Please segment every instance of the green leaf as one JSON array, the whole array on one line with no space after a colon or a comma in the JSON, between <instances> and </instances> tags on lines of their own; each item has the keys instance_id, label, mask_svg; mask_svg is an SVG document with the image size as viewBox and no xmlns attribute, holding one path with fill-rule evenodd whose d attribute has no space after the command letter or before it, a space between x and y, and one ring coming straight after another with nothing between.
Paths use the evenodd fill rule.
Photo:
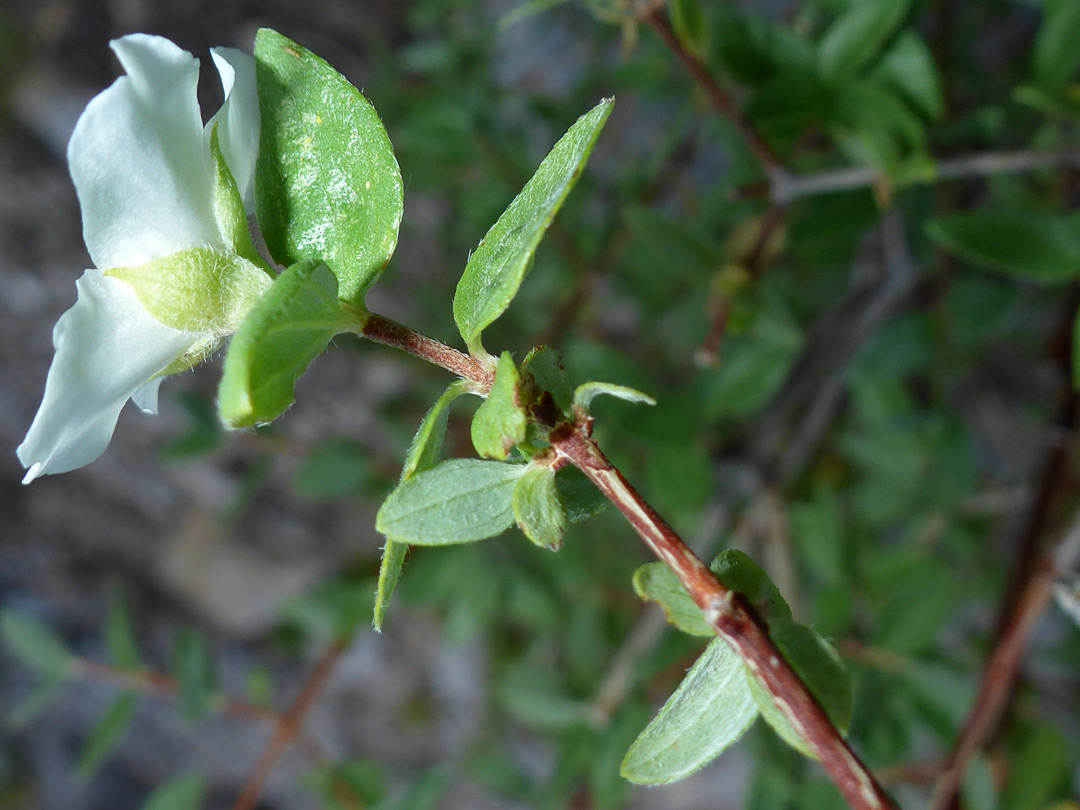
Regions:
<instances>
[{"instance_id":1,"label":"green leaf","mask_svg":"<svg viewBox=\"0 0 1080 810\"><path fill-rule=\"evenodd\" d=\"M523 465L476 459L452 459L420 472L397 487L388 497L379 510L376 521L377 530L400 541L418 545L443 545L472 542L498 535L513 524L512 495L517 481L527 468Z\"/></svg>"},{"instance_id":2,"label":"green leaf","mask_svg":"<svg viewBox=\"0 0 1080 810\"><path fill-rule=\"evenodd\" d=\"M309 780L322 799L326 810L358 810L365 807L374 807L385 798L387 791L386 776L378 765L370 760L354 759L319 767L310 774Z\"/></svg>"},{"instance_id":3,"label":"green leaf","mask_svg":"<svg viewBox=\"0 0 1080 810\"><path fill-rule=\"evenodd\" d=\"M202 804L205 786L203 777L199 774L193 773L175 777L157 788L150 794L141 806L140 810L197 810Z\"/></svg>"},{"instance_id":4,"label":"green leaf","mask_svg":"<svg viewBox=\"0 0 1080 810\"><path fill-rule=\"evenodd\" d=\"M125 594L121 588L117 587L112 590L109 611L104 632L106 645L111 663L121 669L136 670L142 667L131 623L130 613Z\"/></svg>"},{"instance_id":5,"label":"green leaf","mask_svg":"<svg viewBox=\"0 0 1080 810\"><path fill-rule=\"evenodd\" d=\"M898 36L877 67L876 75L899 90L906 97L929 119L939 118L943 111L943 100L938 73L930 50L921 36L913 31L905 31Z\"/></svg>"},{"instance_id":6,"label":"green leaf","mask_svg":"<svg viewBox=\"0 0 1080 810\"><path fill-rule=\"evenodd\" d=\"M707 765L740 737L756 719L758 710L751 692L744 663L723 639L716 638L708 645L675 692L630 748L623 761L621 772L626 779L643 784L666 784L685 777Z\"/></svg>"},{"instance_id":7,"label":"green leaf","mask_svg":"<svg viewBox=\"0 0 1080 810\"><path fill-rule=\"evenodd\" d=\"M926 226L929 237L941 247L974 264L989 267L1022 278L1042 283L1057 283L1071 280L1080 276L1080 217L1073 215L1058 215L1023 209L1011 209L952 213L929 221Z\"/></svg>"},{"instance_id":8,"label":"green leaf","mask_svg":"<svg viewBox=\"0 0 1080 810\"><path fill-rule=\"evenodd\" d=\"M244 689L247 701L256 706L272 710L273 700L273 679L269 670L261 666L253 666L246 672Z\"/></svg>"},{"instance_id":9,"label":"green leaf","mask_svg":"<svg viewBox=\"0 0 1080 810\"><path fill-rule=\"evenodd\" d=\"M789 619L775 619L769 626L769 634L774 643L841 733L846 734L850 723L853 695L850 677L835 649L813 629L800 625ZM747 672L747 679L762 716L784 741L808 757L814 756L807 744L792 726L784 714L773 701L769 693L752 673Z\"/></svg>"},{"instance_id":10,"label":"green leaf","mask_svg":"<svg viewBox=\"0 0 1080 810\"><path fill-rule=\"evenodd\" d=\"M113 700L100 718L88 737L76 767L76 773L81 780L88 780L121 741L131 724L137 705L137 696L130 692L125 692Z\"/></svg>"},{"instance_id":11,"label":"green leaf","mask_svg":"<svg viewBox=\"0 0 1080 810\"><path fill-rule=\"evenodd\" d=\"M362 446L355 442L340 439L323 442L311 451L293 477L293 486L300 495L316 500L331 500L359 492L372 476L369 455Z\"/></svg>"},{"instance_id":12,"label":"green leaf","mask_svg":"<svg viewBox=\"0 0 1080 810\"><path fill-rule=\"evenodd\" d=\"M684 588L673 571L661 561L640 566L633 575L633 587L640 598L656 603L663 611L668 621L682 632L697 636L712 636L716 633L706 621L703 613Z\"/></svg>"},{"instance_id":13,"label":"green leaf","mask_svg":"<svg viewBox=\"0 0 1080 810\"><path fill-rule=\"evenodd\" d=\"M735 549L727 549L716 557L710 565L710 569L725 586L744 595L761 617L769 624L775 620L790 620L792 615L789 607L782 595L763 570L744 553Z\"/></svg>"},{"instance_id":14,"label":"green leaf","mask_svg":"<svg viewBox=\"0 0 1080 810\"><path fill-rule=\"evenodd\" d=\"M24 664L37 672L52 676L71 676L76 666L76 659L62 639L50 628L33 616L10 608L0 611L0 638L9 651Z\"/></svg>"},{"instance_id":15,"label":"green leaf","mask_svg":"<svg viewBox=\"0 0 1080 810\"><path fill-rule=\"evenodd\" d=\"M361 304L366 290L377 280L395 249L403 207L403 185L392 145L374 108L362 94L320 57L271 29L262 28L256 36L255 57L261 123L255 182L255 199L258 222L272 257L285 266L302 261L324 262L338 279L338 294L348 303Z\"/></svg>"},{"instance_id":16,"label":"green leaf","mask_svg":"<svg viewBox=\"0 0 1080 810\"><path fill-rule=\"evenodd\" d=\"M1069 784L1071 765L1066 753L1068 744L1061 732L1051 725L1042 725L1033 729L1012 760L1008 783L1003 798L1003 806L1011 810L1037 810L1045 808L1056 792Z\"/></svg>"},{"instance_id":17,"label":"green leaf","mask_svg":"<svg viewBox=\"0 0 1080 810\"><path fill-rule=\"evenodd\" d=\"M673 0L669 5L673 29L680 42L686 49L700 58L706 57L708 52L709 36L708 23L701 5L700 0Z\"/></svg>"},{"instance_id":18,"label":"green leaf","mask_svg":"<svg viewBox=\"0 0 1080 810\"><path fill-rule=\"evenodd\" d=\"M178 635L173 653L172 672L178 684L178 691L180 702L184 715L188 718L194 720L203 716L211 709L216 687L216 676L205 638L193 629L185 628Z\"/></svg>"},{"instance_id":19,"label":"green leaf","mask_svg":"<svg viewBox=\"0 0 1080 810\"><path fill-rule=\"evenodd\" d=\"M347 327L347 315L338 305L336 280L327 268L322 264L302 263L288 268L277 279L248 315L232 340L225 358L218 394L219 415L224 423L233 428L250 426L270 421L285 411L294 401L293 386L314 358L322 352L334 336Z\"/></svg>"},{"instance_id":20,"label":"green leaf","mask_svg":"<svg viewBox=\"0 0 1080 810\"><path fill-rule=\"evenodd\" d=\"M424 416L408 450L399 481L404 482L420 471L434 466L441 452L451 403L470 388L465 380L457 380L449 386ZM393 591L398 581L408 548L408 544L388 537L382 554L373 617L373 627L380 633Z\"/></svg>"},{"instance_id":21,"label":"green leaf","mask_svg":"<svg viewBox=\"0 0 1080 810\"><path fill-rule=\"evenodd\" d=\"M1080 4L1074 0L1044 0L1044 18L1034 42L1032 65L1033 79L1038 86L1052 95L1061 95L1069 81L1073 78L1080 63L1080 50L1075 46L1080 39Z\"/></svg>"},{"instance_id":22,"label":"green leaf","mask_svg":"<svg viewBox=\"0 0 1080 810\"><path fill-rule=\"evenodd\" d=\"M25 728L42 714L60 695L63 688L69 681L69 675L65 673L48 675L38 682L27 696L19 701L8 713L5 721L8 728L17 731Z\"/></svg>"},{"instance_id":23,"label":"green leaf","mask_svg":"<svg viewBox=\"0 0 1080 810\"><path fill-rule=\"evenodd\" d=\"M546 346L539 346L531 350L526 356L522 366L523 371L532 378L535 388L539 390L534 398L539 399L544 392L550 393L556 407L564 414L570 412L572 397L569 381L559 352Z\"/></svg>"},{"instance_id":24,"label":"green leaf","mask_svg":"<svg viewBox=\"0 0 1080 810\"><path fill-rule=\"evenodd\" d=\"M557 471L555 480L557 489L569 522L574 523L581 522L604 511L609 502L605 495L578 469L568 465Z\"/></svg>"},{"instance_id":25,"label":"green leaf","mask_svg":"<svg viewBox=\"0 0 1080 810\"><path fill-rule=\"evenodd\" d=\"M633 388L617 384L593 381L589 381L580 385L575 389L573 397L573 404L575 408L581 408L587 413L592 402L597 396L604 395L612 396L633 403L655 405L656 401L652 396Z\"/></svg>"},{"instance_id":26,"label":"green leaf","mask_svg":"<svg viewBox=\"0 0 1080 810\"><path fill-rule=\"evenodd\" d=\"M489 231L470 257L457 287L453 304L453 314L461 334L472 353L481 353L480 333L503 313L515 296L528 268L538 243L579 176L613 104L613 99L606 99L581 117L556 144L524 188Z\"/></svg>"},{"instance_id":27,"label":"green leaf","mask_svg":"<svg viewBox=\"0 0 1080 810\"><path fill-rule=\"evenodd\" d=\"M557 551L561 544L566 524L566 516L558 495L555 480L555 471L548 465L530 464L517 482L513 491L512 504L514 517L521 530L534 544Z\"/></svg>"},{"instance_id":28,"label":"green leaf","mask_svg":"<svg viewBox=\"0 0 1080 810\"><path fill-rule=\"evenodd\" d=\"M177 394L176 400L186 414L188 421L188 432L169 442L162 451L162 456L168 459L180 459L205 455L214 449L221 443L223 432L213 404L209 399L193 391L182 391Z\"/></svg>"},{"instance_id":29,"label":"green leaf","mask_svg":"<svg viewBox=\"0 0 1080 810\"><path fill-rule=\"evenodd\" d=\"M905 18L911 5L911 0L853 0L848 10L831 25L822 37L819 48L819 66L823 75L836 81L851 77L870 62Z\"/></svg>"},{"instance_id":30,"label":"green leaf","mask_svg":"<svg viewBox=\"0 0 1080 810\"><path fill-rule=\"evenodd\" d=\"M498 362L495 378L486 399L477 410L471 424L471 437L478 454L484 457L505 460L512 448L526 438L527 416L523 407L520 390L520 375L509 352L503 352Z\"/></svg>"}]
</instances>

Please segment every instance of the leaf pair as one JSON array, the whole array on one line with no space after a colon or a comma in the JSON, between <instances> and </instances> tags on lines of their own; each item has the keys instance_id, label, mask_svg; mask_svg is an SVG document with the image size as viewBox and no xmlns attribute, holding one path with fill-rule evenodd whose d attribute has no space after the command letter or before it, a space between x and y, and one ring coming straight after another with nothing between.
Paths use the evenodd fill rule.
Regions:
<instances>
[{"instance_id":1,"label":"leaf pair","mask_svg":"<svg viewBox=\"0 0 1080 810\"><path fill-rule=\"evenodd\" d=\"M389 138L370 102L329 64L300 45L270 29L260 29L255 43L256 75L261 124L255 183L257 221L273 259L288 267L258 301L237 332L227 353L219 395L219 415L232 428L272 421L292 404L294 383L336 334L354 326L367 289L378 279L395 249L403 207L403 189L400 173Z\"/></svg>"},{"instance_id":2,"label":"leaf pair","mask_svg":"<svg viewBox=\"0 0 1080 810\"><path fill-rule=\"evenodd\" d=\"M627 752L621 771L628 780L648 784L662 784L681 779L709 763L747 730L759 714L790 745L809 757L812 752L764 687L723 639L714 638L668 701ZM719 555L709 567L725 586L744 595L768 626L770 638L837 726L845 733L850 719L852 696L850 679L835 650L816 631L792 621L790 608L766 574L743 553L730 549ZM711 636L715 634L702 613L670 569L660 562L640 567L634 576L634 588L642 598L659 604L669 622L690 635Z\"/></svg>"}]
</instances>

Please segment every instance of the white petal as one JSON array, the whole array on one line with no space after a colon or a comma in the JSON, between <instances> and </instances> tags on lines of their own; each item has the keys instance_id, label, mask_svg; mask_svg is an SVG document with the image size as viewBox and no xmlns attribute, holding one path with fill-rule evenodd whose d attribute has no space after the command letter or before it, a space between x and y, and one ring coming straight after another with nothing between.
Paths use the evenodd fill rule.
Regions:
<instances>
[{"instance_id":1,"label":"white petal","mask_svg":"<svg viewBox=\"0 0 1080 810\"><path fill-rule=\"evenodd\" d=\"M236 49L220 47L211 49L211 55L221 77L225 100L218 112L212 117L206 128L207 138L214 123L219 125L218 135L222 151L249 214L254 211L254 172L259 140L260 117L256 89L255 62L252 56Z\"/></svg>"},{"instance_id":2,"label":"white petal","mask_svg":"<svg viewBox=\"0 0 1080 810\"><path fill-rule=\"evenodd\" d=\"M152 379L144 383L132 393L131 400L142 412L151 415L156 415L158 412L158 407L159 389L164 377L160 376Z\"/></svg>"},{"instance_id":3,"label":"white petal","mask_svg":"<svg viewBox=\"0 0 1080 810\"><path fill-rule=\"evenodd\" d=\"M16 452L24 466L30 468L27 479L72 470L95 460L107 447L121 409L133 392L207 336L201 333L176 330L161 323L146 312L130 286L97 270L87 270L78 283L78 299L75 305L61 316L54 330L55 356L48 375L42 404L26 437Z\"/></svg>"},{"instance_id":4,"label":"white petal","mask_svg":"<svg viewBox=\"0 0 1080 810\"><path fill-rule=\"evenodd\" d=\"M191 55L164 38L139 34L121 38L110 43L127 73L91 101L77 124L68 147L69 165L82 208L85 241L96 266L104 268L141 264L148 260L189 248L217 245L221 242L212 207L212 166L204 142L202 121L196 98L198 63Z\"/></svg>"}]
</instances>

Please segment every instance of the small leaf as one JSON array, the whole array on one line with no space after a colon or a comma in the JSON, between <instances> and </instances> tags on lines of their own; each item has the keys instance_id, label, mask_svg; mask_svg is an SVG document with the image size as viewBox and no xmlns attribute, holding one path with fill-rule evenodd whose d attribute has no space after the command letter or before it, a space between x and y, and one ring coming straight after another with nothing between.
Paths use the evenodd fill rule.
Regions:
<instances>
[{"instance_id":1,"label":"small leaf","mask_svg":"<svg viewBox=\"0 0 1080 810\"><path fill-rule=\"evenodd\" d=\"M572 523L581 522L604 511L609 502L605 495L577 468L567 465L560 469L556 474L555 483L568 520Z\"/></svg>"},{"instance_id":2,"label":"small leaf","mask_svg":"<svg viewBox=\"0 0 1080 810\"><path fill-rule=\"evenodd\" d=\"M137 706L137 696L130 692L125 692L112 701L90 733L76 767L76 773L81 780L88 780L120 742L130 726Z\"/></svg>"},{"instance_id":3,"label":"small leaf","mask_svg":"<svg viewBox=\"0 0 1080 810\"><path fill-rule=\"evenodd\" d=\"M453 314L461 334L472 353L481 353L480 336L482 331L503 313L515 296L528 268L538 243L579 176L613 104L613 99L606 99L581 117L556 144L520 193L492 227L470 257L457 287L453 304Z\"/></svg>"},{"instance_id":4,"label":"small leaf","mask_svg":"<svg viewBox=\"0 0 1080 810\"><path fill-rule=\"evenodd\" d=\"M656 401L653 397L636 389L611 383L589 381L578 386L574 391L573 402L575 408L579 407L588 412L592 401L599 395L608 395L630 402L651 405L655 405Z\"/></svg>"},{"instance_id":5,"label":"small leaf","mask_svg":"<svg viewBox=\"0 0 1080 810\"><path fill-rule=\"evenodd\" d=\"M347 327L346 315L338 304L336 280L322 264L300 263L286 269L252 309L233 338L225 358L218 394L219 415L225 424L233 428L250 426L270 421L285 411L294 401L293 386L314 358L322 352L334 336Z\"/></svg>"},{"instance_id":6,"label":"small leaf","mask_svg":"<svg viewBox=\"0 0 1080 810\"><path fill-rule=\"evenodd\" d=\"M0 636L6 648L24 664L40 673L52 676L71 676L76 665L76 659L61 638L51 629L36 618L23 612L8 608L0 611Z\"/></svg>"},{"instance_id":7,"label":"small leaf","mask_svg":"<svg viewBox=\"0 0 1080 810\"><path fill-rule=\"evenodd\" d=\"M472 542L498 535L513 523L512 494L517 481L526 469L524 465L473 459L452 459L420 472L397 487L384 502L377 515L376 528L382 533L399 541L420 545L443 545Z\"/></svg>"},{"instance_id":8,"label":"small leaf","mask_svg":"<svg viewBox=\"0 0 1080 810\"><path fill-rule=\"evenodd\" d=\"M463 380L457 380L448 387L425 415L409 447L399 481L404 482L420 471L434 466L441 452L451 403L468 390L468 384ZM373 617L373 628L380 633L392 594L400 575L408 549L407 544L388 537L382 554Z\"/></svg>"},{"instance_id":9,"label":"small leaf","mask_svg":"<svg viewBox=\"0 0 1080 810\"><path fill-rule=\"evenodd\" d=\"M112 591L108 616L105 628L105 641L111 663L120 669L135 670L142 668L131 623L131 619L126 597L122 589L116 586Z\"/></svg>"},{"instance_id":10,"label":"small leaf","mask_svg":"<svg viewBox=\"0 0 1080 810\"><path fill-rule=\"evenodd\" d=\"M530 464L525 472L518 480L513 492L512 504L515 519L522 532L536 545L556 550L560 547L566 524L566 515L558 497L554 471L550 466Z\"/></svg>"},{"instance_id":11,"label":"small leaf","mask_svg":"<svg viewBox=\"0 0 1080 810\"><path fill-rule=\"evenodd\" d=\"M882 59L876 70L878 76L901 91L929 119L939 118L943 111L943 101L938 73L930 50L920 35L914 31L904 31L896 39Z\"/></svg>"},{"instance_id":12,"label":"small leaf","mask_svg":"<svg viewBox=\"0 0 1080 810\"><path fill-rule=\"evenodd\" d=\"M570 412L572 397L569 381L560 354L547 346L538 346L529 352L522 365L523 371L530 376L538 391L536 398L539 399L543 392L550 393L556 407L564 414Z\"/></svg>"},{"instance_id":13,"label":"small leaf","mask_svg":"<svg viewBox=\"0 0 1080 810\"><path fill-rule=\"evenodd\" d=\"M326 810L358 810L362 808L375 806L385 798L387 791L386 776L378 765L370 760L354 759L322 766L314 770L310 775L309 780L322 799Z\"/></svg>"},{"instance_id":14,"label":"small leaf","mask_svg":"<svg viewBox=\"0 0 1080 810\"><path fill-rule=\"evenodd\" d=\"M360 304L367 289L377 280L395 249L403 207L403 185L392 146L374 107L357 89L320 57L271 29L259 29L255 45L256 73L261 123L255 182L255 199L258 222L272 257L285 266L303 261L324 262L338 279L338 293L343 301Z\"/></svg>"},{"instance_id":15,"label":"small leaf","mask_svg":"<svg viewBox=\"0 0 1080 810\"><path fill-rule=\"evenodd\" d=\"M764 571L744 553L735 549L727 549L716 557L710 565L710 569L725 586L744 595L761 617L768 624L777 619L791 619L791 611L786 601Z\"/></svg>"},{"instance_id":16,"label":"small leaf","mask_svg":"<svg viewBox=\"0 0 1080 810\"><path fill-rule=\"evenodd\" d=\"M663 611L668 622L683 632L697 636L712 636L716 633L706 621L703 613L684 588L673 571L664 563L656 562L643 565L636 570L633 576L633 587L640 598L656 603Z\"/></svg>"},{"instance_id":17,"label":"small leaf","mask_svg":"<svg viewBox=\"0 0 1080 810\"><path fill-rule=\"evenodd\" d=\"M819 64L823 75L836 80L849 78L870 62L879 52L881 48L906 17L912 0L854 0L846 12L839 17L825 32L819 47Z\"/></svg>"},{"instance_id":18,"label":"small leaf","mask_svg":"<svg viewBox=\"0 0 1080 810\"><path fill-rule=\"evenodd\" d=\"M686 49L702 59L707 55L709 40L709 34L707 21L699 0L674 0L669 5L673 29L679 40Z\"/></svg>"},{"instance_id":19,"label":"small leaf","mask_svg":"<svg viewBox=\"0 0 1080 810\"><path fill-rule=\"evenodd\" d=\"M302 465L293 477L293 486L299 495L316 500L331 500L358 493L371 477L369 456L363 447L355 442L338 439L325 442L319 445L310 452Z\"/></svg>"},{"instance_id":20,"label":"small leaf","mask_svg":"<svg viewBox=\"0 0 1080 810\"><path fill-rule=\"evenodd\" d=\"M245 692L247 700L254 705L267 709L272 709L273 687L273 681L269 670L261 666L255 666L248 670L245 679Z\"/></svg>"},{"instance_id":21,"label":"small leaf","mask_svg":"<svg viewBox=\"0 0 1080 810\"><path fill-rule=\"evenodd\" d=\"M675 692L630 748L623 761L621 772L626 779L642 784L666 784L685 777L707 765L740 737L753 723L759 712L751 693L746 669L740 658L723 639L716 638L708 645Z\"/></svg>"},{"instance_id":22,"label":"small leaf","mask_svg":"<svg viewBox=\"0 0 1080 810\"><path fill-rule=\"evenodd\" d=\"M849 727L853 697L851 679L836 650L813 629L800 625L789 619L776 619L769 625L769 633L774 643L841 733L846 734ZM787 718L774 702L768 691L751 673L747 672L748 683L763 717L784 741L808 757L814 756L807 744L791 725Z\"/></svg>"},{"instance_id":23,"label":"small leaf","mask_svg":"<svg viewBox=\"0 0 1080 810\"><path fill-rule=\"evenodd\" d=\"M990 210L952 213L927 222L927 235L941 247L955 253L969 262L999 270L1018 277L1042 283L1057 283L1071 280L1080 276L1080 218L1074 215L1057 215L1029 210Z\"/></svg>"},{"instance_id":24,"label":"small leaf","mask_svg":"<svg viewBox=\"0 0 1080 810\"><path fill-rule=\"evenodd\" d=\"M205 638L191 628L185 628L178 635L173 656L173 674L178 683L179 698L184 715L193 720L200 718L210 710L216 687L216 676Z\"/></svg>"},{"instance_id":25,"label":"small leaf","mask_svg":"<svg viewBox=\"0 0 1080 810\"><path fill-rule=\"evenodd\" d=\"M139 810L197 810L202 804L205 787L203 778L200 774L192 773L175 777L152 792L141 806Z\"/></svg>"},{"instance_id":26,"label":"small leaf","mask_svg":"<svg viewBox=\"0 0 1080 810\"><path fill-rule=\"evenodd\" d=\"M193 391L181 391L176 398L188 418L188 431L170 442L162 451L162 456L168 459L181 459L208 454L221 443L223 432L212 402L207 398Z\"/></svg>"},{"instance_id":27,"label":"small leaf","mask_svg":"<svg viewBox=\"0 0 1080 810\"><path fill-rule=\"evenodd\" d=\"M382 627L389 605L390 599L399 579L408 551L408 544L388 537L382 551L373 615L373 626L376 632L382 632Z\"/></svg>"},{"instance_id":28,"label":"small leaf","mask_svg":"<svg viewBox=\"0 0 1080 810\"><path fill-rule=\"evenodd\" d=\"M478 454L484 457L505 460L512 448L526 438L527 417L521 402L519 373L509 352L504 352L498 362L495 378L487 397L475 413L471 426L471 437Z\"/></svg>"},{"instance_id":29,"label":"small leaf","mask_svg":"<svg viewBox=\"0 0 1080 810\"><path fill-rule=\"evenodd\" d=\"M1080 39L1080 4L1073 0L1047 0L1043 4L1044 18L1036 36L1033 49L1032 70L1034 81L1042 89L1053 95L1060 95L1075 74L1080 61L1080 50L1075 46Z\"/></svg>"},{"instance_id":30,"label":"small leaf","mask_svg":"<svg viewBox=\"0 0 1080 810\"><path fill-rule=\"evenodd\" d=\"M6 716L6 725L9 729L17 731L25 728L42 714L60 695L70 677L65 673L48 675L37 683L29 694L15 705Z\"/></svg>"}]
</instances>

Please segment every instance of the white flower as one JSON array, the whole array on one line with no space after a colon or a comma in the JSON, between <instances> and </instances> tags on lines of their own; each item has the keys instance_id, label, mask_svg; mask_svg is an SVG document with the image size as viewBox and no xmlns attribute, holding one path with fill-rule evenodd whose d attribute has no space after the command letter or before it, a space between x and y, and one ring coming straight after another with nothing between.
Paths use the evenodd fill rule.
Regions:
<instances>
[{"instance_id":1,"label":"white flower","mask_svg":"<svg viewBox=\"0 0 1080 810\"><path fill-rule=\"evenodd\" d=\"M232 331L272 279L251 244L245 213L250 211L259 123L253 57L228 48L211 51L225 91L225 103L204 128L196 97L199 63L192 55L160 36L130 35L110 43L127 74L91 101L76 125L67 151L70 169L82 209L84 237L94 265L78 282L78 300L56 323L53 338L56 351L38 413L17 453L27 471L24 484L42 475L68 471L89 463L105 451L122 408L130 397L144 412L156 412L158 387L164 375L192 367Z\"/></svg>"}]
</instances>

